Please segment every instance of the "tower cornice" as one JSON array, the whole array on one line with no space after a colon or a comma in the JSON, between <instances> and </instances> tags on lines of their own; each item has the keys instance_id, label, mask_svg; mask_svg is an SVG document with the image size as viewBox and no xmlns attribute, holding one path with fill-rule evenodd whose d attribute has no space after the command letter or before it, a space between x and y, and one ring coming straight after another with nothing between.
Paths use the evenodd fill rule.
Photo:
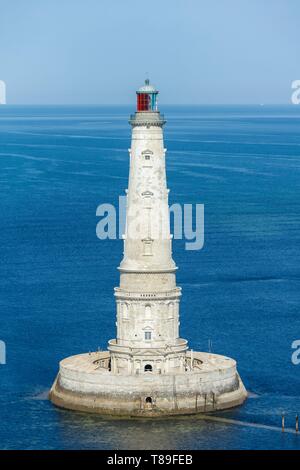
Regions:
<instances>
[{"instance_id":1,"label":"tower cornice","mask_svg":"<svg viewBox=\"0 0 300 470\"><path fill-rule=\"evenodd\" d=\"M168 300L177 299L182 296L180 287L176 287L176 288L168 291L164 291L158 292L159 291L148 292L142 291L144 292L139 292L127 291L124 289L119 288L115 288L115 297L119 299L128 300L146 301L155 300L164 300L162 301Z\"/></svg>"},{"instance_id":2,"label":"tower cornice","mask_svg":"<svg viewBox=\"0 0 300 470\"><path fill-rule=\"evenodd\" d=\"M138 273L145 274L145 273L154 274L173 273L178 270L178 267L176 266L166 269L146 269L148 268L143 269L139 268L140 269L128 269L120 266L117 268L120 272L124 273L135 274L140 274Z\"/></svg>"},{"instance_id":3,"label":"tower cornice","mask_svg":"<svg viewBox=\"0 0 300 470\"><path fill-rule=\"evenodd\" d=\"M151 112L153 111L144 111L140 112L136 112L135 114L130 115L129 123L130 123L132 127L141 126L147 127L148 128L151 126L155 126L162 127L166 122L164 115L157 111Z\"/></svg>"}]
</instances>

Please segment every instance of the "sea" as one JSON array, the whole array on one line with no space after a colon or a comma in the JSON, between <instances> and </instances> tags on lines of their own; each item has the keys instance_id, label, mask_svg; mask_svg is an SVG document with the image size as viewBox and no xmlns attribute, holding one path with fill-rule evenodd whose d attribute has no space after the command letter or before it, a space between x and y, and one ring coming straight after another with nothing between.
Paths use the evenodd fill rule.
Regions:
<instances>
[{"instance_id":1,"label":"sea","mask_svg":"<svg viewBox=\"0 0 300 470\"><path fill-rule=\"evenodd\" d=\"M170 204L204 204L204 246L198 250L187 250L185 239L173 241L173 255L178 267L177 282L182 288L180 336L188 339L191 349L223 354L235 358L249 397L243 406L214 414L214 420L191 416L162 419L119 419L58 409L48 401L48 392L57 374L59 361L70 355L106 348L107 340L114 337L116 316L113 289L119 282L118 266L122 257L122 240L98 239L95 229L100 218L95 214L100 203L118 206L119 196L124 195L128 182L131 129L128 120L132 106L0 106L0 328L1 352L0 377L0 449L167 449L180 450L203 449L300 449L300 436L294 432L296 415L300 412L300 368L297 343L300 339L300 106L161 106L166 119L165 140ZM283 413L285 417L285 433L281 429Z\"/></svg>"}]
</instances>

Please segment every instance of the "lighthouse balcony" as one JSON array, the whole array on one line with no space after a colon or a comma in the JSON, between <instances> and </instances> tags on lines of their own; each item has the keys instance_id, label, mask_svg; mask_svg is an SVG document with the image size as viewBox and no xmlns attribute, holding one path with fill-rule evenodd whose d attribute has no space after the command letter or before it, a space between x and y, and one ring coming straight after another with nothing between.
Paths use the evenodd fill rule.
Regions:
<instances>
[{"instance_id":1,"label":"lighthouse balcony","mask_svg":"<svg viewBox=\"0 0 300 470\"><path fill-rule=\"evenodd\" d=\"M157 111L145 110L147 111L139 111L134 114L130 115L129 123L133 126L141 126L156 125L160 126L164 125L166 121L165 120L164 115Z\"/></svg>"},{"instance_id":2,"label":"lighthouse balcony","mask_svg":"<svg viewBox=\"0 0 300 470\"><path fill-rule=\"evenodd\" d=\"M146 344L142 341L132 340L133 341L124 340L112 339L108 341L108 349L112 352L132 355L142 355L146 352L166 356L170 354L186 352L188 349L188 341L182 338L178 338L173 342L167 345L165 341L154 341L150 344Z\"/></svg>"}]
</instances>

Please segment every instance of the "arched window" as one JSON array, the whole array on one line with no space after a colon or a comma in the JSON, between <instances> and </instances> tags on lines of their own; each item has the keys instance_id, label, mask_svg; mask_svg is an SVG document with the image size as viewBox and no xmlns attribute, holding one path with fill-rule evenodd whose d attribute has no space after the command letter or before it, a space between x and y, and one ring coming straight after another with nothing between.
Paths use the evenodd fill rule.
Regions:
<instances>
[{"instance_id":1,"label":"arched window","mask_svg":"<svg viewBox=\"0 0 300 470\"><path fill-rule=\"evenodd\" d=\"M147 372L152 372L152 365L150 364L146 364L144 368L144 371Z\"/></svg>"},{"instance_id":2,"label":"arched window","mask_svg":"<svg viewBox=\"0 0 300 470\"><path fill-rule=\"evenodd\" d=\"M149 237L142 240L143 246L143 255L146 256L152 256L152 246L153 240Z\"/></svg>"},{"instance_id":3,"label":"arched window","mask_svg":"<svg viewBox=\"0 0 300 470\"><path fill-rule=\"evenodd\" d=\"M145 315L146 319L151 319L151 305L146 305L145 308Z\"/></svg>"},{"instance_id":4,"label":"arched window","mask_svg":"<svg viewBox=\"0 0 300 470\"><path fill-rule=\"evenodd\" d=\"M152 206L153 193L150 191L145 191L141 194L143 199L143 204L144 208L146 208L150 209Z\"/></svg>"},{"instance_id":5,"label":"arched window","mask_svg":"<svg viewBox=\"0 0 300 470\"><path fill-rule=\"evenodd\" d=\"M152 397L146 397L145 402L149 404L152 404Z\"/></svg>"}]
</instances>

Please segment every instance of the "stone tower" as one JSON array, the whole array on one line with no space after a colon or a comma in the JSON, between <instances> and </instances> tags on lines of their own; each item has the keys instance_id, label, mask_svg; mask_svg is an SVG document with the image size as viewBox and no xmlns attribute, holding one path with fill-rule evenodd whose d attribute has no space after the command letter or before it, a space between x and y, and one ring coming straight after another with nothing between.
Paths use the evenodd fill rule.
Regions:
<instances>
[{"instance_id":1,"label":"stone tower","mask_svg":"<svg viewBox=\"0 0 300 470\"><path fill-rule=\"evenodd\" d=\"M187 341L179 338L179 304L181 289L176 286L176 267L172 257L172 238L170 234L168 195L166 180L165 157L166 152L163 139L163 126L166 122L157 107L157 90L146 81L145 85L137 91L137 110L130 120L132 131L131 149L129 149L130 162L129 181L127 196L126 227L124 238L124 256L120 266L120 286L114 290L117 304L117 339L109 341L109 349L111 353L111 369L113 373L129 374L138 374L149 370L154 374L163 374L173 371L183 371L186 364Z\"/></svg>"},{"instance_id":2,"label":"stone tower","mask_svg":"<svg viewBox=\"0 0 300 470\"><path fill-rule=\"evenodd\" d=\"M164 117L158 112L157 101L158 91L147 82L137 92L137 109L130 119L132 130L129 179L127 195L126 226L124 236L124 255L120 265L120 286L115 289L117 312L117 337L108 342L108 350L71 356L61 361L58 374L50 392L50 399L55 405L65 408L103 414L133 416L155 416L198 413L223 409L239 405L246 399L247 393L238 373L235 360L220 355L189 350L187 341L179 337L179 305L181 290L176 285L176 266L172 257L172 238L170 232L168 200L168 191L166 183L165 157L166 151L163 140Z\"/></svg>"}]
</instances>

